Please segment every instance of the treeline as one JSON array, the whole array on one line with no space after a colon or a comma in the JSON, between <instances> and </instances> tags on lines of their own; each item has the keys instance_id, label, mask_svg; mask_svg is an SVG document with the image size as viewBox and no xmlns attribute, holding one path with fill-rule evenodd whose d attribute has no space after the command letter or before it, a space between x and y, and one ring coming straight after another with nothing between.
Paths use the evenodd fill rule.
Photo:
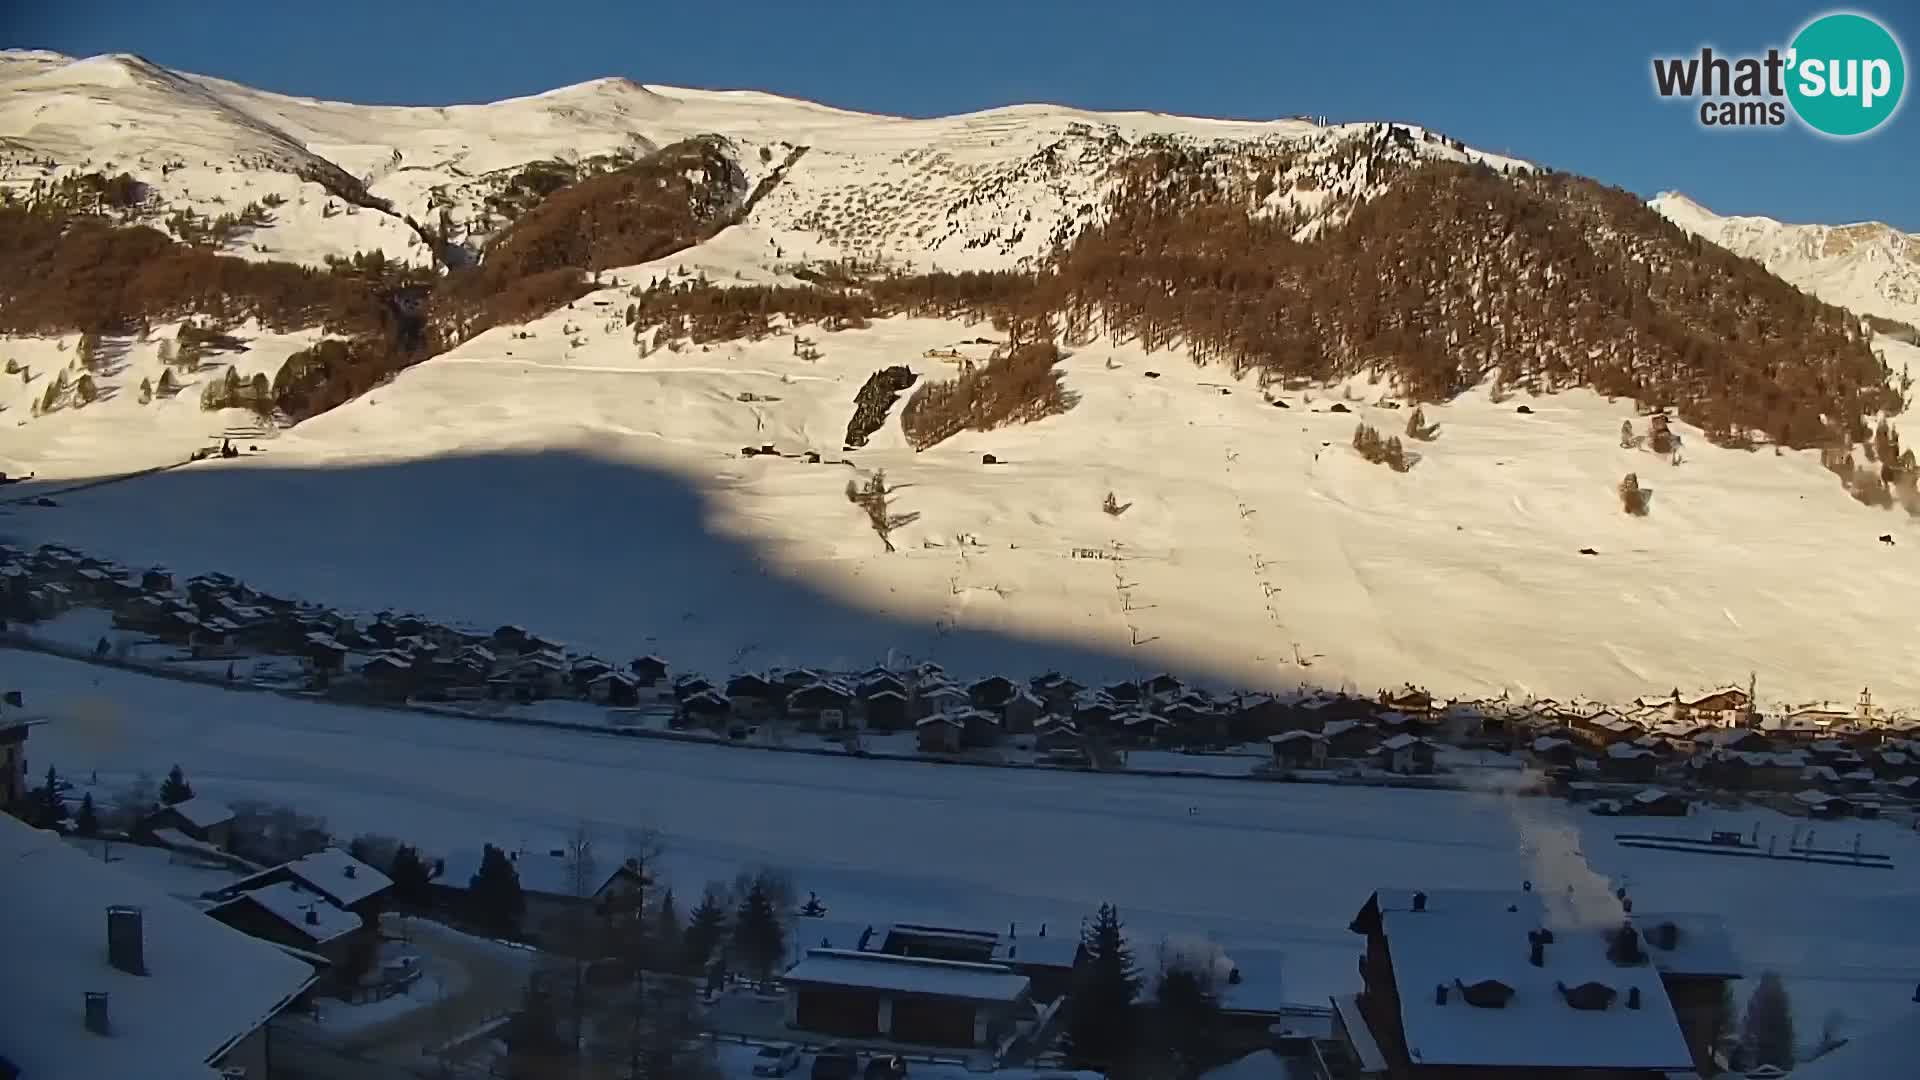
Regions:
<instances>
[{"instance_id":1,"label":"treeline","mask_svg":"<svg viewBox=\"0 0 1920 1080\"><path fill-rule=\"evenodd\" d=\"M1749 444L1757 434L1785 447L1808 448L1864 440L1869 417L1899 412L1904 400L1856 317L1794 289L1752 262L1686 234L1626 192L1560 173L1499 173L1485 166L1367 156L1363 163L1385 192L1356 207L1345 223L1298 240L1299 218L1260 212L1260 187L1272 178L1221 166L1226 151L1162 145L1127 163L1097 225L1059 249L1039 273L891 275L833 288L729 288L682 282L647 289L628 312L635 329L700 341L765 335L776 316L848 326L895 314L994 321L1015 345L1035 340L1074 346L1103 335L1154 350L1181 347L1198 360L1273 379L1331 379L1365 371L1384 372L1415 400L1444 400L1486 380L1545 392L1577 385L1674 411L1725 445ZM1009 366L989 377L1026 378L1027 369Z\"/></svg>"},{"instance_id":2,"label":"treeline","mask_svg":"<svg viewBox=\"0 0 1920 1080\"><path fill-rule=\"evenodd\" d=\"M901 414L902 427L910 446L922 451L964 430L988 431L1011 424L1029 422L1068 411L1076 400L1062 385L1056 366L1062 355L1052 342L1035 342L1015 347L949 380L927 380L910 396Z\"/></svg>"},{"instance_id":3,"label":"treeline","mask_svg":"<svg viewBox=\"0 0 1920 1080\"><path fill-rule=\"evenodd\" d=\"M29 335L66 333L140 334L156 323L197 316L223 328L251 319L276 332L319 327L331 338L290 358L272 381L272 407L296 422L344 402L417 362L495 325L527 321L572 301L589 290L586 273L655 259L698 242L728 222L745 186L740 170L711 139L677 143L619 172L602 174L563 190L500 235L480 266L439 277L370 255L331 261L324 271L283 262L246 260L177 241L152 228L118 225L96 209L140 194L115 180L99 186L76 182L33 199L0 206L0 333Z\"/></svg>"}]
</instances>

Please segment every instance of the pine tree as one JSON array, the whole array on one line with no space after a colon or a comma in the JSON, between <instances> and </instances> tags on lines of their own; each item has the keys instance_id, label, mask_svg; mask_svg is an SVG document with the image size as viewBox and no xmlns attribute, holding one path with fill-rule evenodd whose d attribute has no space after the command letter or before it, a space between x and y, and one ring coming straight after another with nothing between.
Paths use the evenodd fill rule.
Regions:
<instances>
[{"instance_id":1,"label":"pine tree","mask_svg":"<svg viewBox=\"0 0 1920 1080\"><path fill-rule=\"evenodd\" d=\"M1424 413L1421 407L1416 406L1409 415L1405 430L1405 434L1408 438L1416 440L1425 440L1428 434Z\"/></svg>"},{"instance_id":2,"label":"pine tree","mask_svg":"<svg viewBox=\"0 0 1920 1080\"><path fill-rule=\"evenodd\" d=\"M77 834L84 837L91 837L97 835L99 828L99 821L91 792L85 794L75 820L75 826Z\"/></svg>"},{"instance_id":3,"label":"pine tree","mask_svg":"<svg viewBox=\"0 0 1920 1080\"><path fill-rule=\"evenodd\" d=\"M1634 433L1632 424L1630 420L1623 420L1621 427L1620 446L1624 449L1631 449L1635 447L1637 441Z\"/></svg>"},{"instance_id":4,"label":"pine tree","mask_svg":"<svg viewBox=\"0 0 1920 1080\"><path fill-rule=\"evenodd\" d=\"M503 850L490 844L484 847L481 864L469 883L468 895L473 917L489 928L501 934L515 933L525 912L525 900L516 869Z\"/></svg>"},{"instance_id":5,"label":"pine tree","mask_svg":"<svg viewBox=\"0 0 1920 1080\"><path fill-rule=\"evenodd\" d=\"M60 782L55 768L49 765L43 786L35 792L36 811L39 827L46 828L57 828L68 819L69 815L63 799L59 794Z\"/></svg>"},{"instance_id":6,"label":"pine tree","mask_svg":"<svg viewBox=\"0 0 1920 1080\"><path fill-rule=\"evenodd\" d=\"M194 791L186 779L181 766L175 763L169 771L159 790L159 797L162 804L169 806L184 802L194 797Z\"/></svg>"},{"instance_id":7,"label":"pine tree","mask_svg":"<svg viewBox=\"0 0 1920 1080\"><path fill-rule=\"evenodd\" d=\"M513 1016L505 1030L503 1039L508 1051L507 1073L510 1080L543 1080L560 1075L565 1070L565 1062L572 1057L560 1032L560 1023L550 995L530 981L521 1008Z\"/></svg>"},{"instance_id":8,"label":"pine tree","mask_svg":"<svg viewBox=\"0 0 1920 1080\"><path fill-rule=\"evenodd\" d=\"M766 884L757 877L738 906L733 929L734 947L747 971L763 984L769 981L779 966L785 951L785 931Z\"/></svg>"},{"instance_id":9,"label":"pine tree","mask_svg":"<svg viewBox=\"0 0 1920 1080\"><path fill-rule=\"evenodd\" d=\"M654 950L661 966L670 967L684 954L684 930L672 889L668 888L663 893L652 919L652 934Z\"/></svg>"},{"instance_id":10,"label":"pine tree","mask_svg":"<svg viewBox=\"0 0 1920 1080\"><path fill-rule=\"evenodd\" d=\"M1069 1014L1066 1024L1066 1053L1071 1061L1097 1067L1125 1062L1134 1038L1134 1001L1142 982L1124 936L1116 907L1103 903L1093 924L1083 933L1082 952L1076 976L1076 987L1069 999Z\"/></svg>"},{"instance_id":11,"label":"pine tree","mask_svg":"<svg viewBox=\"0 0 1920 1080\"><path fill-rule=\"evenodd\" d=\"M153 386L150 378L143 378L138 389L138 402L143 405L151 403L153 397Z\"/></svg>"},{"instance_id":12,"label":"pine tree","mask_svg":"<svg viewBox=\"0 0 1920 1080\"><path fill-rule=\"evenodd\" d=\"M99 361L99 349L100 343L98 334L91 331L82 333L76 351L77 359L83 368L92 369Z\"/></svg>"},{"instance_id":13,"label":"pine tree","mask_svg":"<svg viewBox=\"0 0 1920 1080\"><path fill-rule=\"evenodd\" d=\"M691 913L688 927L684 936L684 953L689 971L697 972L708 965L727 933L727 915L715 890L709 888L701 902Z\"/></svg>"},{"instance_id":14,"label":"pine tree","mask_svg":"<svg viewBox=\"0 0 1920 1080\"><path fill-rule=\"evenodd\" d=\"M1176 963L1162 971L1156 995L1163 1045L1179 1061L1184 1076L1198 1076L1208 1064L1208 1054L1216 1051L1219 1034L1220 1004L1211 973L1188 964Z\"/></svg>"},{"instance_id":15,"label":"pine tree","mask_svg":"<svg viewBox=\"0 0 1920 1080\"><path fill-rule=\"evenodd\" d=\"M1743 1023L1741 1041L1747 1066L1772 1065L1790 1070L1795 1063L1795 1042L1794 1023L1790 1001L1782 979L1777 972L1766 971L1748 1001Z\"/></svg>"},{"instance_id":16,"label":"pine tree","mask_svg":"<svg viewBox=\"0 0 1920 1080\"><path fill-rule=\"evenodd\" d=\"M403 904L416 906L424 905L428 898L429 870L415 848L402 844L396 848L387 871L393 883L394 897Z\"/></svg>"}]
</instances>

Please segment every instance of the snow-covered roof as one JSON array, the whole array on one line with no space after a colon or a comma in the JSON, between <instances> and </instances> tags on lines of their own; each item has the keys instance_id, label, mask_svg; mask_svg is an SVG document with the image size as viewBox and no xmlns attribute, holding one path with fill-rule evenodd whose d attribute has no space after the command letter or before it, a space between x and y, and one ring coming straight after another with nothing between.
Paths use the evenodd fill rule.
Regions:
<instances>
[{"instance_id":1,"label":"snow-covered roof","mask_svg":"<svg viewBox=\"0 0 1920 1080\"><path fill-rule=\"evenodd\" d=\"M1002 963L1045 966L1070 969L1076 961L1080 942L1072 933L1050 937L1028 936L997 941L994 951L994 961Z\"/></svg>"},{"instance_id":2,"label":"snow-covered roof","mask_svg":"<svg viewBox=\"0 0 1920 1080\"><path fill-rule=\"evenodd\" d=\"M1643 942L1657 969L1670 975L1741 977L1742 966L1722 915L1710 913L1636 912L1629 918L1641 932ZM1668 924L1673 926L1672 948L1668 948L1661 929Z\"/></svg>"},{"instance_id":3,"label":"snow-covered roof","mask_svg":"<svg viewBox=\"0 0 1920 1080\"><path fill-rule=\"evenodd\" d=\"M1607 934L1600 929L1557 929L1539 968L1530 963L1528 934L1538 923L1520 913L1447 914L1393 911L1382 915L1399 995L1401 1017L1410 1059L1423 1066L1691 1070L1692 1056L1656 968L1650 961L1623 967L1609 959ZM1469 1005L1459 987L1494 978L1514 991L1502 1009ZM1575 1009L1562 990L1595 982L1615 992L1606 1009ZM1630 993L1639 991L1639 1008L1628 1007ZM1444 1005L1436 999L1439 986L1449 988Z\"/></svg>"},{"instance_id":4,"label":"snow-covered roof","mask_svg":"<svg viewBox=\"0 0 1920 1080\"><path fill-rule=\"evenodd\" d=\"M782 977L788 985L805 984L854 988L992 1002L1016 1002L1027 990L1031 980L997 964L982 964L831 949L810 949L804 958Z\"/></svg>"},{"instance_id":5,"label":"snow-covered roof","mask_svg":"<svg viewBox=\"0 0 1920 1080\"><path fill-rule=\"evenodd\" d=\"M331 847L263 871L235 884L236 891L252 888L254 883L287 878L301 882L341 907L349 907L390 887L393 881L385 874L336 847Z\"/></svg>"},{"instance_id":6,"label":"snow-covered roof","mask_svg":"<svg viewBox=\"0 0 1920 1080\"><path fill-rule=\"evenodd\" d=\"M272 1017L313 981L314 969L272 945L222 925L153 883L79 851L52 835L0 814L0 932L0 1001L0 1052L29 1080L99 1080L111 1077L208 1078L207 1063ZM108 963L106 909L113 904L140 907L146 977L124 973ZM112 1036L97 1036L84 1027L86 993L106 992Z\"/></svg>"},{"instance_id":7,"label":"snow-covered roof","mask_svg":"<svg viewBox=\"0 0 1920 1080\"><path fill-rule=\"evenodd\" d=\"M206 797L197 796L174 804L169 808L195 828L206 829L233 820L235 816L234 811L225 804Z\"/></svg>"},{"instance_id":8,"label":"snow-covered roof","mask_svg":"<svg viewBox=\"0 0 1920 1080\"><path fill-rule=\"evenodd\" d=\"M364 923L359 915L336 906L323 896L289 881L284 881L244 891L210 910L214 912L236 905L251 903L273 915L317 944L324 944L360 929Z\"/></svg>"}]
</instances>

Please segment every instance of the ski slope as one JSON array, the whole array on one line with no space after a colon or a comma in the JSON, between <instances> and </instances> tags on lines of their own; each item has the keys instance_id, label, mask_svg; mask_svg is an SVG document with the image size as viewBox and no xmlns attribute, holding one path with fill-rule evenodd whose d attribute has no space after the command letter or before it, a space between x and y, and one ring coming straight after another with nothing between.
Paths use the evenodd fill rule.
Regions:
<instances>
[{"instance_id":1,"label":"ski slope","mask_svg":"<svg viewBox=\"0 0 1920 1080\"><path fill-rule=\"evenodd\" d=\"M1622 848L1610 840L1617 825L1546 800L1459 793L1015 771L776 753L531 729L426 715L340 707L174 682L30 654L2 652L9 683L52 720L32 733L33 767L104 785L181 763L198 792L228 801L260 798L323 816L339 837L372 830L439 852L490 842L546 851L583 823L611 855L639 828L662 831L672 883L684 898L708 881L762 863L789 868L799 890L817 892L836 920L1019 928L1069 933L1102 902L1115 902L1137 939L1210 934L1249 972L1283 971L1287 1000L1310 1003L1357 988L1354 961L1361 944L1345 927L1373 888L1508 888L1530 879L1549 897L1572 886L1584 905L1624 883L1641 911L1720 912L1752 974L1773 967L1786 977L1804 1025L1812 1029L1834 1008L1863 1026L1907 1008L1920 950L1906 931L1920 886L1920 844L1913 833L1877 822L1820 825L1823 845L1847 847L1859 829L1866 850L1892 854L1895 871L1813 866ZM1712 827L1788 835L1792 820L1758 811L1634 821L1634 830L1694 835Z\"/></svg>"},{"instance_id":2,"label":"ski slope","mask_svg":"<svg viewBox=\"0 0 1920 1080\"><path fill-rule=\"evenodd\" d=\"M524 329L492 331L351 403L283 433L260 453L65 495L57 509L15 507L0 532L188 571L217 568L267 588L359 610L407 609L488 628L511 620L610 656L657 650L681 668L719 673L780 662L865 666L895 651L971 671L1071 668L1091 677L1167 667L1246 687L1426 685L1435 692L1612 698L1757 677L1768 700L1851 700L1865 684L1889 705L1920 701L1920 678L1901 657L1920 574L1920 536L1904 513L1857 505L1810 454L1723 451L1682 426L1683 465L1618 445L1631 406L1580 393L1494 403L1483 390L1425 411L1440 432L1405 475L1363 461L1348 444L1359 420L1397 434L1407 423L1384 384L1281 392L1279 409L1255 387L1172 355L1096 341L1062 364L1076 408L1033 425L958 436L922 454L906 448L896 413L866 449L840 452L855 391L874 369L901 362L934 379L955 366L923 356L991 328L902 318L839 334L801 328L823 356L801 361L790 336L641 355L613 313L625 294L609 288ZM105 474L147 462L149 449L80 422L137 406L119 399L18 427L1 468L51 467L94 438ZM920 514L885 550L843 488L879 469L900 489L895 512ZM1613 489L1629 470L1655 493L1648 518L1625 516ZM179 444L200 444L208 419L186 409ZM742 458L739 449L765 443L793 456ZM1100 510L1108 491L1130 508L1116 518Z\"/></svg>"}]
</instances>

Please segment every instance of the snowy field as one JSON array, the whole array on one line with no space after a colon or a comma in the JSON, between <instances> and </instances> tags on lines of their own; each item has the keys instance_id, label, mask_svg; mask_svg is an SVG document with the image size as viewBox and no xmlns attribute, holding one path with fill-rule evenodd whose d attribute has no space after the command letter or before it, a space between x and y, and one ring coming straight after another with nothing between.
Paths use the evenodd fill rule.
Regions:
<instances>
[{"instance_id":1,"label":"snowy field","mask_svg":"<svg viewBox=\"0 0 1920 1080\"><path fill-rule=\"evenodd\" d=\"M924 356L988 329L932 320L889 319L861 332L803 331L825 355L815 363L795 358L790 336L640 356L611 312L624 294L610 290L529 327L530 340L496 330L270 442L265 452L61 495L58 509L18 506L0 518L0 537L63 542L131 563L229 572L263 588L367 612L393 607L487 628L511 621L611 657L658 651L679 669L719 674L784 662L859 668L895 655L935 659L960 672L1032 674L1054 665L1084 679L1164 668L1257 688L1425 685L1437 693L1626 697L1758 678L1765 699L1851 700L1865 684L1888 705L1920 703L1920 677L1899 651L1920 586L1920 533L1905 514L1857 505L1811 455L1721 450L1686 428L1682 466L1618 444L1632 407L1580 392L1494 403L1482 389L1425 413L1440 432L1407 475L1365 462L1348 445L1357 420L1397 433L1407 422L1384 384L1284 393L1285 410L1218 370L1099 341L1062 365L1078 406L1066 415L996 433L964 433L923 454L905 447L896 414L868 446L835 465L856 390L874 369L899 362L938 378L954 367ZM842 489L878 468L900 489L895 512L920 514L887 554ZM27 426L6 452L31 462L35 440L88 438L59 414ZM1623 515L1614 488L1628 470L1655 492L1649 518ZM741 446L765 444L826 458L738 457ZM108 459L142 454L141 444L100 443ZM1108 492L1130 508L1116 518L1100 511Z\"/></svg>"},{"instance_id":2,"label":"snowy field","mask_svg":"<svg viewBox=\"0 0 1920 1080\"><path fill-rule=\"evenodd\" d=\"M1821 867L1622 848L1610 842L1614 824L1546 802L1457 793L1006 771L782 754L527 729L420 715L328 706L151 679L32 654L0 652L0 671L55 721L33 731L30 766L111 777L183 763L198 790L224 800L268 798L326 816L339 836L377 830L438 851L491 842L545 850L583 821L616 853L633 828L659 828L667 839L672 880L683 896L753 863L790 867L800 889L817 891L835 919L881 923L903 918L963 925L1073 928L1103 901L1114 901L1141 936L1202 933L1250 957L1284 956L1287 997L1308 1003L1354 987L1357 940L1344 927L1373 888L1507 887L1529 878L1549 889L1601 886L1586 866L1629 886L1641 911L1715 911L1724 914L1750 967L1782 970L1809 1026L1836 1008L1863 1019L1907 1008L1920 951L1908 929L1920 898L1920 841L1890 825L1860 825L1866 848L1892 854L1896 870ZM1710 826L1789 833L1791 820L1758 811L1632 824L1635 830L1700 835ZM1850 844L1855 825L1822 826L1830 847Z\"/></svg>"}]
</instances>

